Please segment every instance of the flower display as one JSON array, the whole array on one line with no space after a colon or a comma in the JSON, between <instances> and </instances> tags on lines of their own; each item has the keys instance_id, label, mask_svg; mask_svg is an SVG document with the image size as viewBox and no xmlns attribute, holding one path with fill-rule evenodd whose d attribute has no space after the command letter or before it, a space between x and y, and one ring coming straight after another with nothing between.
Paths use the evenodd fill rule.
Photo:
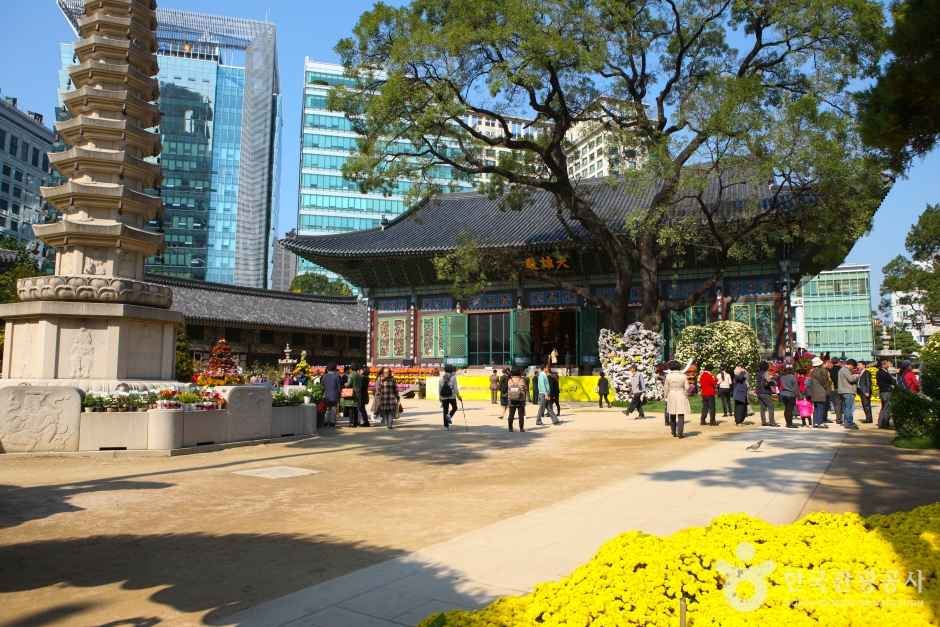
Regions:
<instances>
[{"instance_id":1,"label":"flower display","mask_svg":"<svg viewBox=\"0 0 940 627\"><path fill-rule=\"evenodd\" d=\"M741 625L895 625L916 626L936 625L940 610L940 502L905 512L864 517L854 513L813 513L791 524L775 525L739 513L720 516L705 527L688 528L665 538L633 531L621 535L603 545L593 559L559 581L541 584L530 594L500 599L478 611L454 611L430 615L421 623L422 627L513 627L523 625L679 625L680 599L685 599L688 625L718 627Z\"/></svg>"},{"instance_id":2,"label":"flower display","mask_svg":"<svg viewBox=\"0 0 940 627\"><path fill-rule=\"evenodd\" d=\"M743 366L748 372L755 372L760 358L760 349L756 333L748 325L734 321L718 321L702 326L693 325L684 328L676 339L675 354L677 360L683 363L691 360L712 371L726 370L731 371L738 366Z\"/></svg>"},{"instance_id":3,"label":"flower display","mask_svg":"<svg viewBox=\"0 0 940 627\"><path fill-rule=\"evenodd\" d=\"M433 368L403 367L401 368L392 367L391 369L394 377L399 386L407 386L416 385L424 381L425 378L439 376L439 369ZM370 369L370 384L374 384L380 367Z\"/></svg>"},{"instance_id":4,"label":"flower display","mask_svg":"<svg viewBox=\"0 0 940 627\"><path fill-rule=\"evenodd\" d=\"M245 383L245 377L241 374L237 364L232 356L230 347L224 338L220 338L211 350L210 357L205 368L196 373L193 378L194 383L200 386L240 385Z\"/></svg>"},{"instance_id":5,"label":"flower display","mask_svg":"<svg viewBox=\"0 0 940 627\"><path fill-rule=\"evenodd\" d=\"M663 341L661 334L648 330L641 323L637 322L628 326L623 335L605 328L600 331L598 346L601 366L613 389L618 400L625 401L631 397L629 367L635 364L645 380L647 388L645 395L646 400L657 400L663 398L663 386L656 374L656 365L662 353Z\"/></svg>"}]
</instances>

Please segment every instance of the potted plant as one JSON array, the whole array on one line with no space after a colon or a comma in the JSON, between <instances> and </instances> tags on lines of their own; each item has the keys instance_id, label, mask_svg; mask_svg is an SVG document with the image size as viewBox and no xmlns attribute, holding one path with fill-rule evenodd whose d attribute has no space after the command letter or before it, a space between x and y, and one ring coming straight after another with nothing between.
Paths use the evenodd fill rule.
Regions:
<instances>
[{"instance_id":1,"label":"potted plant","mask_svg":"<svg viewBox=\"0 0 940 627\"><path fill-rule=\"evenodd\" d=\"M104 400L101 396L91 393L87 393L82 402L83 409L88 412L100 412L104 410Z\"/></svg>"},{"instance_id":2,"label":"potted plant","mask_svg":"<svg viewBox=\"0 0 940 627\"><path fill-rule=\"evenodd\" d=\"M157 393L157 407L160 409L180 409L181 404L178 398L178 393L175 389L169 388L161 390Z\"/></svg>"},{"instance_id":3,"label":"potted plant","mask_svg":"<svg viewBox=\"0 0 940 627\"><path fill-rule=\"evenodd\" d=\"M191 391L185 391L178 394L178 399L184 410L193 411L196 404L202 402L202 397L200 393Z\"/></svg>"}]
</instances>

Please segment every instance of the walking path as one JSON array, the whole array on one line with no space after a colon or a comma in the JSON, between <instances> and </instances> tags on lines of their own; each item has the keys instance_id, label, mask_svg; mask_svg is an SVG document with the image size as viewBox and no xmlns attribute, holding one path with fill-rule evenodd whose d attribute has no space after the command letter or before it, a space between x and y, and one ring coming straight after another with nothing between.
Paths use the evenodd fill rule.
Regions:
<instances>
[{"instance_id":1,"label":"walking path","mask_svg":"<svg viewBox=\"0 0 940 627\"><path fill-rule=\"evenodd\" d=\"M690 526L700 525L725 512L744 512L775 523L787 523L797 518L844 439L857 435L835 427L827 431L760 428L727 435L713 445L662 466L556 504L504 520L426 548L275 599L222 620L222 624L252 626L326 627L415 625L432 612L479 607L498 597L529 592L537 583L562 577L591 558L601 544L622 532L634 529L665 535ZM746 450L746 444L765 439L759 451Z\"/></svg>"}]
</instances>

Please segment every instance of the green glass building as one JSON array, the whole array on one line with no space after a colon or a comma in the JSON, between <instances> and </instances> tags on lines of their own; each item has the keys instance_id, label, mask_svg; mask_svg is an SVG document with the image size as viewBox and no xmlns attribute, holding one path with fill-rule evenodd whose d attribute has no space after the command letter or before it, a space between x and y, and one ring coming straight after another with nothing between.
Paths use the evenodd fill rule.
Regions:
<instances>
[{"instance_id":1,"label":"green glass building","mask_svg":"<svg viewBox=\"0 0 940 627\"><path fill-rule=\"evenodd\" d=\"M827 353L835 357L871 360L874 348L872 329L870 275L870 267L866 265L853 265L845 264L831 271L825 271L814 277L804 279L793 293L794 326L798 345L815 354Z\"/></svg>"}]
</instances>

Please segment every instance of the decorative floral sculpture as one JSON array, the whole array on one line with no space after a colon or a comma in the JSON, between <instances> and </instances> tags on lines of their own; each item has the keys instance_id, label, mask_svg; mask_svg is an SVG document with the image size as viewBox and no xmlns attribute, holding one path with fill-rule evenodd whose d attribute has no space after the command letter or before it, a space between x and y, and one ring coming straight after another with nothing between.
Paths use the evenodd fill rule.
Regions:
<instances>
[{"instance_id":1,"label":"decorative floral sculpture","mask_svg":"<svg viewBox=\"0 0 940 627\"><path fill-rule=\"evenodd\" d=\"M759 344L756 334L748 325L734 321L717 321L704 326L689 326L682 330L676 341L675 355L677 360L684 363L690 359L714 372L723 369L731 371L738 366L743 366L750 372L755 372L760 358Z\"/></svg>"},{"instance_id":2,"label":"decorative floral sculpture","mask_svg":"<svg viewBox=\"0 0 940 627\"><path fill-rule=\"evenodd\" d=\"M646 329L641 323L637 322L628 326L623 335L605 328L601 330L599 338L599 352L602 369L610 381L618 400L625 401L631 397L629 366L635 364L645 380L647 388L645 395L646 400L657 400L663 398L663 389L655 369L662 353L663 341L661 334Z\"/></svg>"},{"instance_id":3,"label":"decorative floral sculpture","mask_svg":"<svg viewBox=\"0 0 940 627\"><path fill-rule=\"evenodd\" d=\"M240 373L239 367L232 356L230 347L224 338L220 338L212 348L206 368L197 373L194 377L194 381L197 385L204 386L231 385L239 385L244 383L244 378Z\"/></svg>"}]
</instances>

